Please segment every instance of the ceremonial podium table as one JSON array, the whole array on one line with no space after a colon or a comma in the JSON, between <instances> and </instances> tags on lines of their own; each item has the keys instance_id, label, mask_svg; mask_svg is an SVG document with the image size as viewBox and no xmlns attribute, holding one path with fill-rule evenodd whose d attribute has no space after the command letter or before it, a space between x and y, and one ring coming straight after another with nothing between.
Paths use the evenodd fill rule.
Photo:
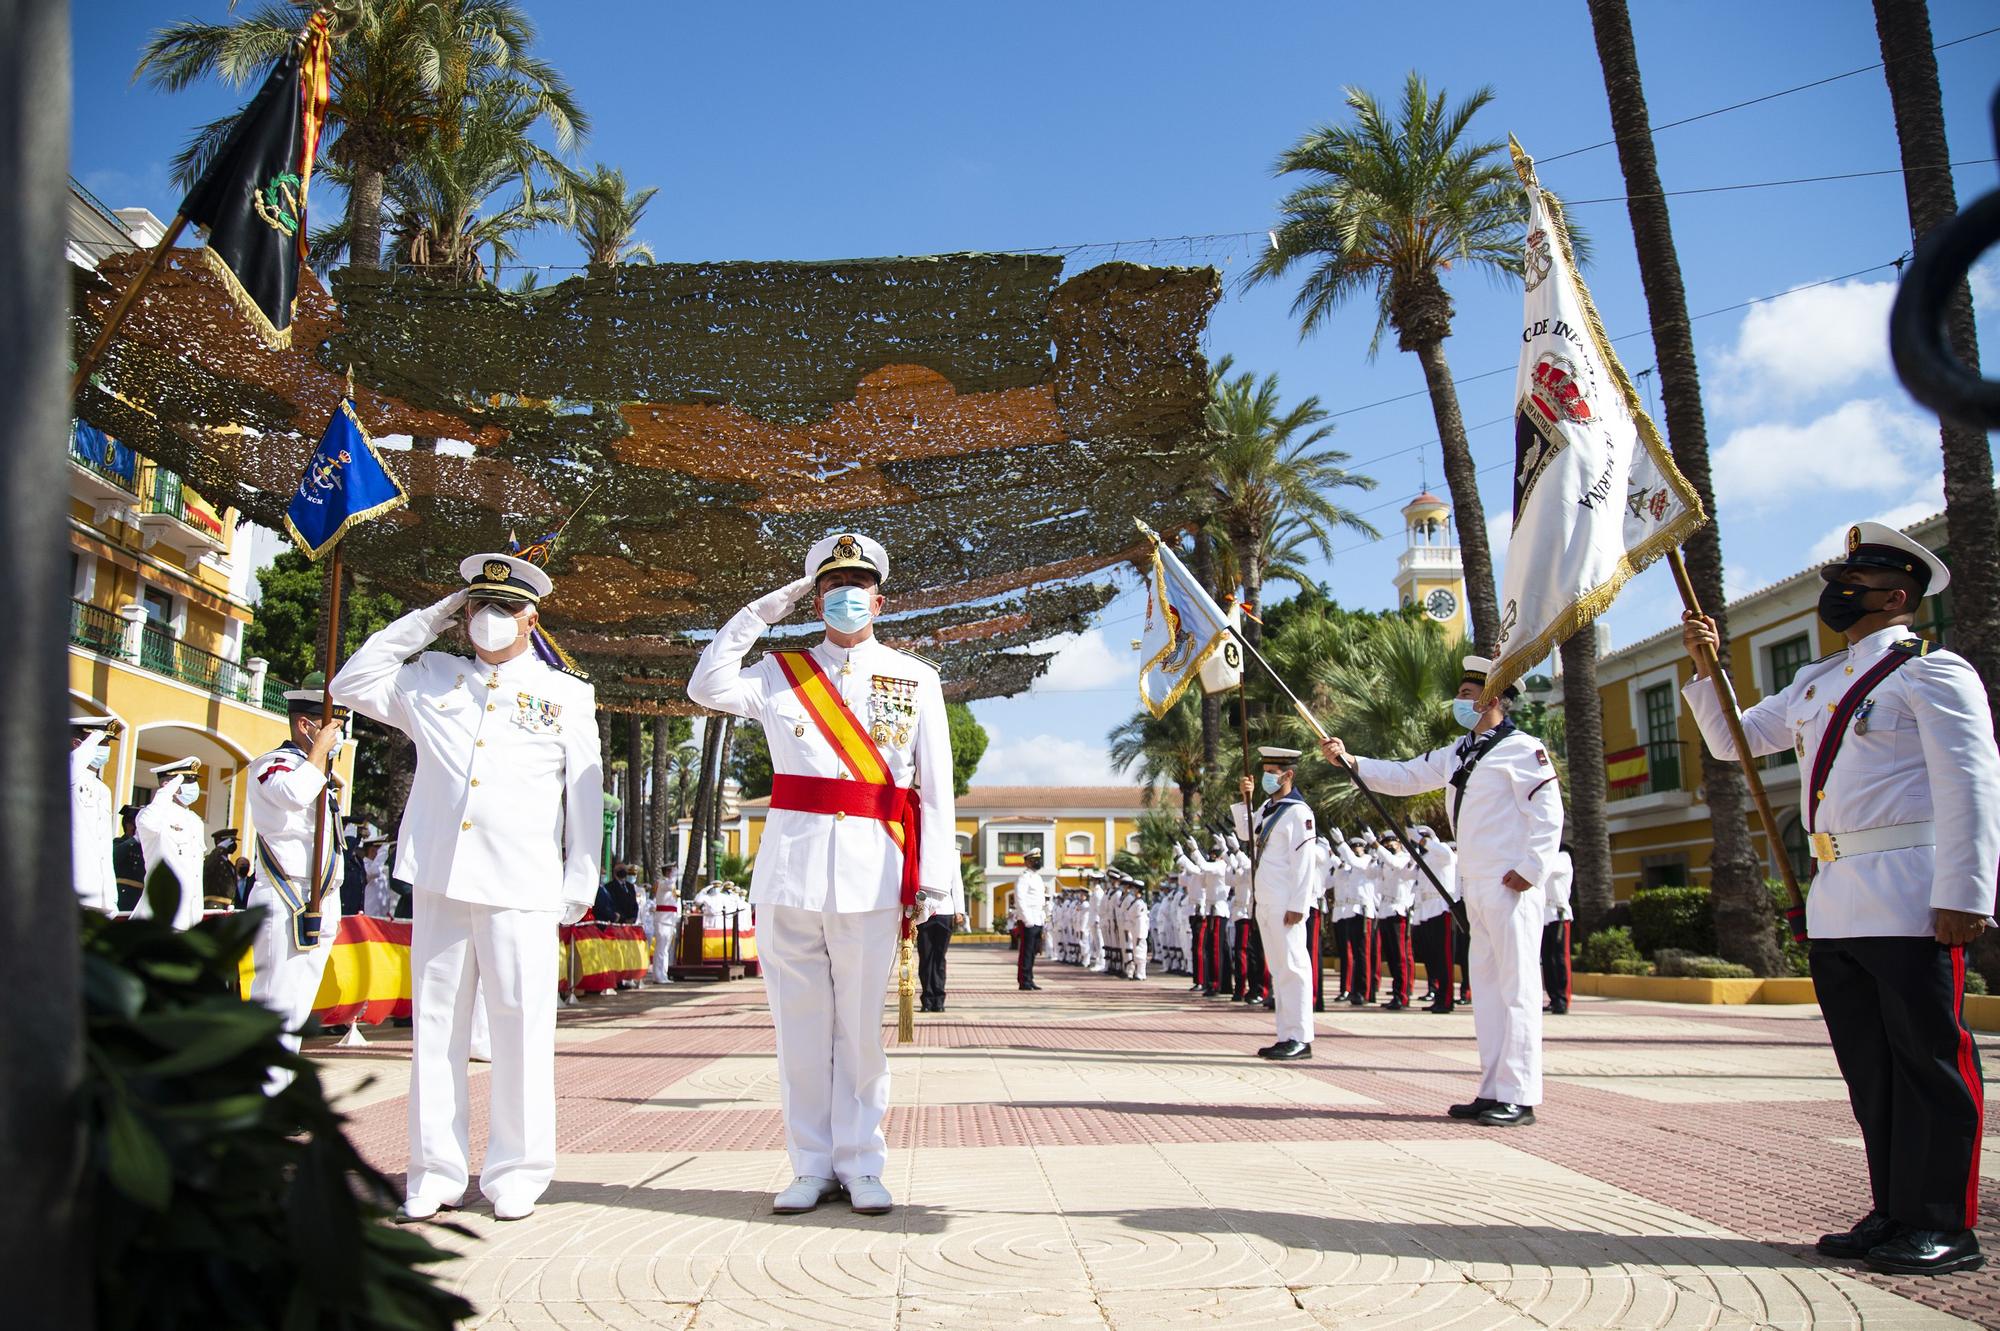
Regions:
<instances>
[{"instance_id":1,"label":"ceremonial podium table","mask_svg":"<svg viewBox=\"0 0 2000 1331\"><path fill-rule=\"evenodd\" d=\"M676 955L670 966L670 978L730 980L759 974L754 922L748 911L725 916L719 925L709 926L699 912L688 912L677 935Z\"/></svg>"}]
</instances>

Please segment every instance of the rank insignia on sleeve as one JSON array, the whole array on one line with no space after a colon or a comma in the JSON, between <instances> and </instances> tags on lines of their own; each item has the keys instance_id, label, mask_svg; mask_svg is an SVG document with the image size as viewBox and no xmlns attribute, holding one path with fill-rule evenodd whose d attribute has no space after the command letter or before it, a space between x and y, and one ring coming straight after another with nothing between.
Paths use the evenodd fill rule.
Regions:
<instances>
[{"instance_id":1,"label":"rank insignia on sleeve","mask_svg":"<svg viewBox=\"0 0 2000 1331\"><path fill-rule=\"evenodd\" d=\"M1546 751L1539 748L1536 752L1536 760L1538 765L1547 766L1549 761Z\"/></svg>"}]
</instances>

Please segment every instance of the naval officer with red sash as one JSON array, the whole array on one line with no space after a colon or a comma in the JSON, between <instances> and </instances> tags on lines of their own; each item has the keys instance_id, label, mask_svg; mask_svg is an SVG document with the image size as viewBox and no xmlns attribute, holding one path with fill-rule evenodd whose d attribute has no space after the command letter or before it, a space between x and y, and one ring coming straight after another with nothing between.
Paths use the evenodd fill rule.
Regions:
<instances>
[{"instance_id":1,"label":"naval officer with red sash","mask_svg":"<svg viewBox=\"0 0 2000 1331\"><path fill-rule=\"evenodd\" d=\"M760 722L775 769L771 805L753 874L750 899L758 912L760 957L777 1038L782 1108L795 1180L773 1200L778 1214L802 1213L845 1190L855 1212L879 1215L893 1206L881 1179L887 1156L882 1124L889 1098L889 1070L880 1035L884 997L900 939L933 907L944 910L958 877L952 760L938 671L916 657L883 645L872 633L890 563L881 544L844 532L818 542L805 558L804 577L740 610L708 643L689 681L688 695L698 705ZM783 620L807 593L827 629L823 641L807 649L774 651L746 668L744 658L769 627Z\"/></svg>"},{"instance_id":2,"label":"naval officer with red sash","mask_svg":"<svg viewBox=\"0 0 2000 1331\"><path fill-rule=\"evenodd\" d=\"M1984 1096L1978 1054L1962 1015L1967 947L1991 925L2000 855L2000 765L1985 687L1967 660L1917 639L1910 630L1921 598L1945 590L1950 573L1929 550L1883 523L1860 523L1849 529L1846 558L1824 568L1819 618L1847 641L1846 649L1803 667L1784 691L1760 701L1742 715L1744 733L1755 754L1794 750L1803 785L1801 806L1818 868L1807 907L1811 968L1824 1020L1863 1137L1874 1205L1849 1232L1821 1236L1817 1251L1896 1274L1935 1274L1976 1268L1984 1262L1975 1234ZM1725 760L1737 757L1712 680L1699 674L1683 692L1712 752ZM1713 620L1689 614L1682 633L1690 652L1717 642Z\"/></svg>"}]
</instances>

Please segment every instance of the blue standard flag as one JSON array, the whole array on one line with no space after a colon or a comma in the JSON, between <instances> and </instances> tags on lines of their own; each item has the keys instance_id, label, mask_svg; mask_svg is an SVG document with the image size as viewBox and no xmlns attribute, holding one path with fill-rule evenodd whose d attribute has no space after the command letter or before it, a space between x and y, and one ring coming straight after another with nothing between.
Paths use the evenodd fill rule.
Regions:
<instances>
[{"instance_id":1,"label":"blue standard flag","mask_svg":"<svg viewBox=\"0 0 2000 1331\"><path fill-rule=\"evenodd\" d=\"M407 502L406 492L382 459L356 417L351 400L343 398L310 460L286 512L286 528L310 559L316 560L331 549L352 526L387 513Z\"/></svg>"}]
</instances>

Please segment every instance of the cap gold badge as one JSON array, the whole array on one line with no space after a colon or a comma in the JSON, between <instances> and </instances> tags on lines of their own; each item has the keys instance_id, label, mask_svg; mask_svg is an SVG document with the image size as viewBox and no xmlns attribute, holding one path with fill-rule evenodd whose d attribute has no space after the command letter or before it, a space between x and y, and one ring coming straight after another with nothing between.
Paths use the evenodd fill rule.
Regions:
<instances>
[{"instance_id":1,"label":"cap gold badge","mask_svg":"<svg viewBox=\"0 0 2000 1331\"><path fill-rule=\"evenodd\" d=\"M511 577L511 566L504 561L498 560L490 560L484 565L483 576L488 580L505 581Z\"/></svg>"}]
</instances>

